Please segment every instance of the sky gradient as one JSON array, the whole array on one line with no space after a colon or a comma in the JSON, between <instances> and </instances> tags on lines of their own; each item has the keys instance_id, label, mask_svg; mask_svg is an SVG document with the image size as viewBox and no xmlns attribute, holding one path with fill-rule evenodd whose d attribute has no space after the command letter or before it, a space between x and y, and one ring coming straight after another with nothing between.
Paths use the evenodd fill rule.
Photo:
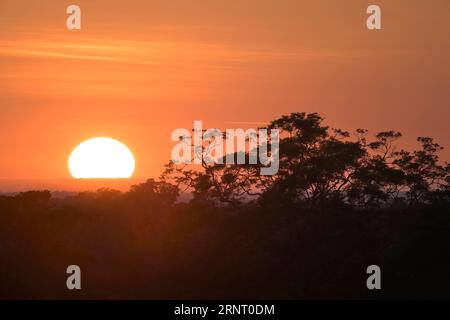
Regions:
<instances>
[{"instance_id":1,"label":"sky gradient","mask_svg":"<svg viewBox=\"0 0 450 320\"><path fill-rule=\"evenodd\" d=\"M194 120L202 120L205 127L231 128L257 126L290 112L317 112L326 118L326 124L348 130L365 127L373 132L394 129L404 133L403 146L410 148L418 147L414 142L417 136L432 136L445 147L441 158L450 160L449 102L450 98L450 37L449 0L343 1L322 0L310 1L170 1L138 0L114 1L0 0L0 149L0 191L13 191L29 188L72 190L95 185L91 182L83 184L73 182L66 166L69 154L80 142L99 135L114 138L126 144L136 156L135 180L158 176L169 159L172 146L170 135L175 128L191 128ZM378 4L382 10L382 31L369 31L366 27L366 9L369 4ZM82 31L66 30L66 6L78 4L82 11ZM116 182L116 186L121 187L129 182Z\"/></svg>"}]
</instances>

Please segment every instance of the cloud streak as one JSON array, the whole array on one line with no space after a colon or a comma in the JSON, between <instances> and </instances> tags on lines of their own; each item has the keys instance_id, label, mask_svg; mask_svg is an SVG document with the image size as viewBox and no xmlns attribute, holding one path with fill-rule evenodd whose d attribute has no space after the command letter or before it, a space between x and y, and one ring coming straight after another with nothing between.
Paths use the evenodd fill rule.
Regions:
<instances>
[{"instance_id":1,"label":"cloud streak","mask_svg":"<svg viewBox=\"0 0 450 320\"><path fill-rule=\"evenodd\" d=\"M173 66L194 65L204 65L219 68L228 68L244 64L252 64L270 62L321 60L333 60L353 57L361 54L350 52L329 52L310 49L301 49L289 52L283 51L272 51L255 48L248 48L228 45L182 42L134 41L106 40L94 40L71 43L64 41L37 41L24 39L24 40L3 41L0 45L0 56L5 57L38 58L49 58L87 60L148 65L169 65Z\"/></svg>"}]
</instances>

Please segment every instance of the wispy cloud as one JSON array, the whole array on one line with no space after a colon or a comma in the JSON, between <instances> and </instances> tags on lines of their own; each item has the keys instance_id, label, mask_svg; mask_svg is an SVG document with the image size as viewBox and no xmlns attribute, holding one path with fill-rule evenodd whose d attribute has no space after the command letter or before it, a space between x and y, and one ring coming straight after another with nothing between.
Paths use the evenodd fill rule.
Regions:
<instances>
[{"instance_id":1,"label":"wispy cloud","mask_svg":"<svg viewBox=\"0 0 450 320\"><path fill-rule=\"evenodd\" d=\"M241 125L267 125L269 121L266 122L262 121L227 121L222 123L224 123L224 124Z\"/></svg>"},{"instance_id":2,"label":"wispy cloud","mask_svg":"<svg viewBox=\"0 0 450 320\"><path fill-rule=\"evenodd\" d=\"M218 68L227 68L242 64L248 64L281 61L324 60L348 58L356 54L348 52L323 52L311 49L303 49L287 51L272 51L255 48L248 48L229 45L200 43L178 42L141 41L130 41L99 39L89 39L74 43L60 40L41 40L37 41L26 39L22 40L3 41L0 45L0 56L7 57L42 58L53 58L66 59L89 60L122 63L128 63L148 65L205 65Z\"/></svg>"}]
</instances>

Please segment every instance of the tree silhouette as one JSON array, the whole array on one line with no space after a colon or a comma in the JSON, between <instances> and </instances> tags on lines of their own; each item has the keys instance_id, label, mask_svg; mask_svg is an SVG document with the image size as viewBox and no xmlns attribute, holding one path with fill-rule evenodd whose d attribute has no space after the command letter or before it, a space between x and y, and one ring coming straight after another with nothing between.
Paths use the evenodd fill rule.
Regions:
<instances>
[{"instance_id":1,"label":"tree silhouette","mask_svg":"<svg viewBox=\"0 0 450 320\"><path fill-rule=\"evenodd\" d=\"M268 125L266 129L277 129L281 132L280 149L280 170L276 176L262 176L259 172L261 164L212 164L202 163L201 170L196 170L194 166L184 164L179 166L169 162L162 176L164 181L172 181L184 191L191 190L195 200L201 199L214 202L218 205L223 204L239 207L246 201L257 200L260 204L271 205L295 205L300 204L316 206L326 205L330 202L355 205L361 207L378 207L390 205L406 198L411 204L427 201L433 196L444 197L448 188L448 168L439 164L438 152L442 148L430 138L418 138L423 149L411 153L403 150L397 151L394 142L403 136L399 132L393 131L379 132L369 142L367 130L359 129L352 135L348 132L322 125L323 119L316 113L293 113L275 120ZM247 159L251 150L245 153ZM207 144L202 151L211 146Z\"/></svg>"}]
</instances>

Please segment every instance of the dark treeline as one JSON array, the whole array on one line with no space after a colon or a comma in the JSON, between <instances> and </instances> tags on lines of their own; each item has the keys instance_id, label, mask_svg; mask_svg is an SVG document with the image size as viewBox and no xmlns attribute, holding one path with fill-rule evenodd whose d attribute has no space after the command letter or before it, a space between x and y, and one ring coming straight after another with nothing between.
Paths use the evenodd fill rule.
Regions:
<instances>
[{"instance_id":1,"label":"dark treeline","mask_svg":"<svg viewBox=\"0 0 450 320\"><path fill-rule=\"evenodd\" d=\"M254 298L292 299L311 298L449 298L450 238L450 165L440 163L438 153L442 148L430 138L418 137L419 151L399 150L394 143L402 134L393 130L372 135L361 128L352 133L326 127L318 114L295 113L270 122L268 129L280 129L280 168L277 176L260 176L260 165L208 165L204 162L200 167L167 165L159 180L151 179L124 192L107 189L81 193L61 199L55 198L47 191L30 191L11 196L0 196L0 298ZM373 264L380 265L382 273L382 290L375 292L366 289L366 268ZM66 290L66 267L73 264L82 268L82 291ZM190 201L178 201L185 192L191 195Z\"/></svg>"}]
</instances>

